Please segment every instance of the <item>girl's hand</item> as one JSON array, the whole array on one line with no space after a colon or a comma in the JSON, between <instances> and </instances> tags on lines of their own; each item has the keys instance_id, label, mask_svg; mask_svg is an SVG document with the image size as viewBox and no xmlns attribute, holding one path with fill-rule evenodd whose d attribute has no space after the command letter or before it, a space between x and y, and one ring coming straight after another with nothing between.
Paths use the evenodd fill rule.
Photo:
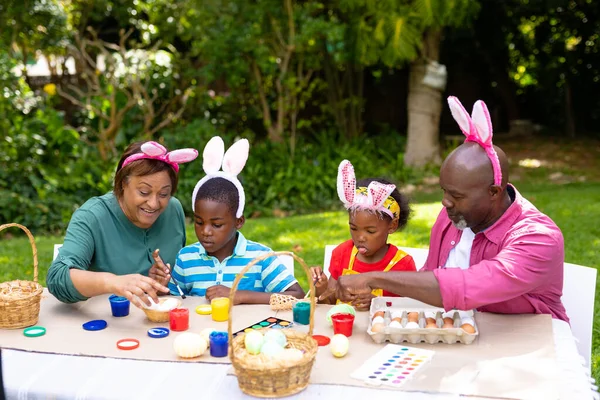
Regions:
<instances>
[{"instance_id":1,"label":"girl's hand","mask_svg":"<svg viewBox=\"0 0 600 400\"><path fill-rule=\"evenodd\" d=\"M149 271L149 278L153 279L162 285L167 286L171 278L170 264L165 265L159 254L159 249L157 249L152 253L155 262L152 266Z\"/></svg>"},{"instance_id":2,"label":"girl's hand","mask_svg":"<svg viewBox=\"0 0 600 400\"><path fill-rule=\"evenodd\" d=\"M206 289L206 293L205 295L208 301L210 301L215 298L222 297L224 297L229 298L231 289L229 287L222 285L215 285Z\"/></svg>"},{"instance_id":3,"label":"girl's hand","mask_svg":"<svg viewBox=\"0 0 600 400\"><path fill-rule=\"evenodd\" d=\"M151 307L151 303L148 299L149 296L157 304L158 300L157 292L169 293L169 289L152 279L148 277L138 274L130 274L128 275L113 275L109 284L110 290L114 294L125 297L132 303L139 308L143 308L143 303Z\"/></svg>"},{"instance_id":4,"label":"girl's hand","mask_svg":"<svg viewBox=\"0 0 600 400\"><path fill-rule=\"evenodd\" d=\"M328 279L320 266L314 266L310 268L310 270L312 279L315 287L316 295L317 296L321 295L324 292L328 285Z\"/></svg>"}]
</instances>

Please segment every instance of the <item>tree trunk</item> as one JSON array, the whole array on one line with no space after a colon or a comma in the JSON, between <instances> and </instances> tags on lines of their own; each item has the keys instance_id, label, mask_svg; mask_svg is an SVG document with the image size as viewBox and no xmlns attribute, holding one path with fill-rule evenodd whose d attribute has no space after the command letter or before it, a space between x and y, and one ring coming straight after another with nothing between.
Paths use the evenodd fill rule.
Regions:
<instances>
[{"instance_id":1,"label":"tree trunk","mask_svg":"<svg viewBox=\"0 0 600 400\"><path fill-rule=\"evenodd\" d=\"M408 138L404 162L406 166L420 167L430 163L437 163L441 162L439 142L439 125L442 108L442 92L422 84L426 71L427 60L438 60L441 37L441 30L429 30L425 33L423 47L423 57L412 63L410 69L408 99Z\"/></svg>"}]
</instances>

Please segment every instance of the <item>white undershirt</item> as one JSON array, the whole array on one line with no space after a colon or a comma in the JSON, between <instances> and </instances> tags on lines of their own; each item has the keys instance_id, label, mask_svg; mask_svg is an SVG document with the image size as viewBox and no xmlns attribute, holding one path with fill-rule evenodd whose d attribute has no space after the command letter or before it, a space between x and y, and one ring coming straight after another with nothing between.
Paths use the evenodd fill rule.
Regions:
<instances>
[{"instance_id":1,"label":"white undershirt","mask_svg":"<svg viewBox=\"0 0 600 400\"><path fill-rule=\"evenodd\" d=\"M470 266L470 258L472 246L474 240L475 234L470 228L465 228L462 232L461 238L458 244L452 248L446 261L445 268L455 268L468 269ZM472 324L472 321L467 321L471 319L467 312L459 311L462 323L469 322ZM443 314L444 317L453 315L455 311L451 311Z\"/></svg>"}]
</instances>

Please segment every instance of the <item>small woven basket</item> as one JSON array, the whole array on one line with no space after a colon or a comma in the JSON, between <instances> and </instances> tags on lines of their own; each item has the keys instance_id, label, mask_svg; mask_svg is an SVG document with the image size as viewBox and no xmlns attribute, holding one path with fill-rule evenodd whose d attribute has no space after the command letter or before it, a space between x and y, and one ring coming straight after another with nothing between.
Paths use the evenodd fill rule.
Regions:
<instances>
[{"instance_id":1,"label":"small woven basket","mask_svg":"<svg viewBox=\"0 0 600 400\"><path fill-rule=\"evenodd\" d=\"M293 395L303 390L308 386L311 370L314 363L318 347L317 343L312 337L314 322L315 296L314 284L310 278L309 268L303 260L292 252L271 252L255 258L237 275L230 292L228 331L229 339L229 355L237 377L240 389L245 393L252 396L264 398L275 398ZM232 339L232 326L231 309L239 282L247 271L258 262L267 258L281 255L291 256L300 263L309 279L310 289L310 321L308 334L288 329L281 330L286 336L290 347L298 349L303 352L302 358L296 361L283 361L254 356L245 351L244 334L238 335Z\"/></svg>"},{"instance_id":2,"label":"small woven basket","mask_svg":"<svg viewBox=\"0 0 600 400\"><path fill-rule=\"evenodd\" d=\"M170 311L165 311L143 308L143 310L149 320L153 322L168 322L170 318ZM167 298L159 298L159 305L169 299ZM177 308L181 307L182 303L179 299L176 309Z\"/></svg>"},{"instance_id":3,"label":"small woven basket","mask_svg":"<svg viewBox=\"0 0 600 400\"><path fill-rule=\"evenodd\" d=\"M32 248L34 273L33 281L16 280L7 282L0 283L0 329L14 329L28 327L36 324L39 318L41 296L44 288L37 282L38 278L38 267L37 250L33 236L27 228L19 224L13 223L0 225L0 231L10 227L17 227L23 230L27 234Z\"/></svg>"}]
</instances>

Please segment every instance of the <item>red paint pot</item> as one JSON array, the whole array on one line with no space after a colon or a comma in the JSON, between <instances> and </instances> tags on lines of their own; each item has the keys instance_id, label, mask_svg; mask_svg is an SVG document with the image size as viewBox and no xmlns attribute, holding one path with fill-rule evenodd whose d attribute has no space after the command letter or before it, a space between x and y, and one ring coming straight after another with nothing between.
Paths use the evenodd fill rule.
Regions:
<instances>
[{"instance_id":1,"label":"red paint pot","mask_svg":"<svg viewBox=\"0 0 600 400\"><path fill-rule=\"evenodd\" d=\"M348 337L352 336L353 325L355 316L349 313L338 313L331 316L333 327L334 334L342 334Z\"/></svg>"}]
</instances>

